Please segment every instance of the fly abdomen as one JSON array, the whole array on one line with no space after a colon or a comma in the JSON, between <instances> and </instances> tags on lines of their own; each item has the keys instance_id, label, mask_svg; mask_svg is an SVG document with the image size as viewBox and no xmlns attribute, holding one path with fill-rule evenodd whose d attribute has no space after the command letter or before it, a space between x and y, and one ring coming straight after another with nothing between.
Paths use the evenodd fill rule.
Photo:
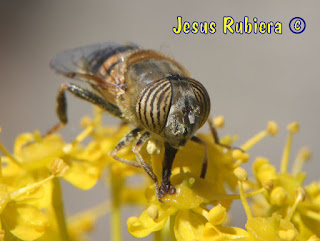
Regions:
<instances>
[{"instance_id":1,"label":"fly abdomen","mask_svg":"<svg viewBox=\"0 0 320 241\"><path fill-rule=\"evenodd\" d=\"M160 134L166 123L167 118L170 108L172 97L172 91L171 82L166 79L162 79L151 83L144 88L141 93L136 106L136 113L138 118L145 128L155 133Z\"/></svg>"}]
</instances>

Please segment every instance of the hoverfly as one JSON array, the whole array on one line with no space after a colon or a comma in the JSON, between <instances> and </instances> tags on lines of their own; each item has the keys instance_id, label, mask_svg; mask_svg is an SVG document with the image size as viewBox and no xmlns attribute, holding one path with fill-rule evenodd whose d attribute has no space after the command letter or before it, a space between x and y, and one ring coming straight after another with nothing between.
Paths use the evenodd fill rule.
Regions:
<instances>
[{"instance_id":1,"label":"hoverfly","mask_svg":"<svg viewBox=\"0 0 320 241\"><path fill-rule=\"evenodd\" d=\"M132 123L136 127L123 138L110 153L112 157L123 163L144 169L154 182L156 195L159 200L166 195L175 193L177 189L170 183L171 169L176 153L182 147L190 140L201 144L206 148L200 176L204 179L207 168L207 150L204 142L193 134L207 121L210 110L210 98L204 86L199 82L191 78L187 70L173 59L153 50L143 49L132 43L123 45L114 43L104 43L78 48L60 53L51 62L51 67L63 76L88 83L92 90L85 89L77 85L65 82L58 91L57 100L57 113L60 123L51 129L50 133L58 130L67 123L65 91L68 91L78 97L94 104L125 122ZM162 180L160 186L151 166L145 162L139 152L151 136L163 141L165 150L162 173ZM128 160L117 156L117 152L135 141L137 142L132 149L138 161ZM219 139L214 135L217 144Z\"/></svg>"}]
</instances>

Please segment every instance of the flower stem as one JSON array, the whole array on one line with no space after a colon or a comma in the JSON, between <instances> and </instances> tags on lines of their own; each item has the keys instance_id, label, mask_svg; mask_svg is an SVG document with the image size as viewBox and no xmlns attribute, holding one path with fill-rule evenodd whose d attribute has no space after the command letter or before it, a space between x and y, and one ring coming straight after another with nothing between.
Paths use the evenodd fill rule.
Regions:
<instances>
[{"instance_id":1,"label":"flower stem","mask_svg":"<svg viewBox=\"0 0 320 241\"><path fill-rule=\"evenodd\" d=\"M240 197L244 208L248 219L251 219L253 217L251 212L250 207L247 200L246 201L246 197L243 186L242 181L239 180L238 182L240 193Z\"/></svg>"},{"instance_id":2,"label":"flower stem","mask_svg":"<svg viewBox=\"0 0 320 241\"><path fill-rule=\"evenodd\" d=\"M162 241L163 239L162 238L162 234L161 230L154 232L154 234L153 238L154 236L153 240L156 241Z\"/></svg>"},{"instance_id":3,"label":"flower stem","mask_svg":"<svg viewBox=\"0 0 320 241\"><path fill-rule=\"evenodd\" d=\"M123 179L120 177L112 173L111 176L111 181L112 201L111 224L111 240L116 241L120 241L122 240L121 229L121 212L120 208L121 204L120 196L123 185Z\"/></svg>"},{"instance_id":4,"label":"flower stem","mask_svg":"<svg viewBox=\"0 0 320 241\"><path fill-rule=\"evenodd\" d=\"M292 143L293 135L299 131L299 124L296 122L292 122L294 123L289 124L287 128L288 128L289 132L283 154L281 162L281 166L280 173L282 174L287 173L288 169L289 160L290 156L291 147Z\"/></svg>"},{"instance_id":5,"label":"flower stem","mask_svg":"<svg viewBox=\"0 0 320 241\"><path fill-rule=\"evenodd\" d=\"M0 183L2 183L2 160L0 155ZM0 223L1 225L1 221Z\"/></svg>"},{"instance_id":6,"label":"flower stem","mask_svg":"<svg viewBox=\"0 0 320 241\"><path fill-rule=\"evenodd\" d=\"M12 162L18 166L21 167L21 163L17 160L18 159L14 157L4 146L0 141L0 149L3 153L4 154L11 159Z\"/></svg>"},{"instance_id":7,"label":"flower stem","mask_svg":"<svg viewBox=\"0 0 320 241\"><path fill-rule=\"evenodd\" d=\"M289 220L288 221L291 219L299 204L299 203L305 199L305 192L300 186L297 190L297 192L294 204L293 205L287 214L285 218L285 220Z\"/></svg>"},{"instance_id":8,"label":"flower stem","mask_svg":"<svg viewBox=\"0 0 320 241\"><path fill-rule=\"evenodd\" d=\"M53 181L53 195L52 197L53 209L58 227L61 239L61 240L68 241L70 240L67 228L66 222L62 197L62 193L60 181L58 178L54 178Z\"/></svg>"},{"instance_id":9,"label":"flower stem","mask_svg":"<svg viewBox=\"0 0 320 241\"><path fill-rule=\"evenodd\" d=\"M16 199L20 196L28 192L29 191L37 188L49 181L54 179L54 175L52 175L40 181L27 186L19 189L16 191L11 193L10 196L11 199Z\"/></svg>"},{"instance_id":10,"label":"flower stem","mask_svg":"<svg viewBox=\"0 0 320 241\"><path fill-rule=\"evenodd\" d=\"M293 133L289 133L289 135L287 139L286 145L284 150L282 158L281 165L280 173L287 173L288 166L289 160L290 152L292 141L292 139Z\"/></svg>"},{"instance_id":11,"label":"flower stem","mask_svg":"<svg viewBox=\"0 0 320 241\"><path fill-rule=\"evenodd\" d=\"M5 236L5 230L2 229L2 223L0 219L0 241L3 241Z\"/></svg>"},{"instance_id":12,"label":"flower stem","mask_svg":"<svg viewBox=\"0 0 320 241\"><path fill-rule=\"evenodd\" d=\"M217 200L232 200L241 199L241 195L239 194L215 194L210 197L211 202L213 203ZM244 194L245 197L248 198L255 196L264 192L265 190L265 188L261 188L251 192L245 193Z\"/></svg>"},{"instance_id":13,"label":"flower stem","mask_svg":"<svg viewBox=\"0 0 320 241\"><path fill-rule=\"evenodd\" d=\"M175 215L171 216L170 217L170 233L171 241L177 241L177 240L174 233L175 217Z\"/></svg>"},{"instance_id":14,"label":"flower stem","mask_svg":"<svg viewBox=\"0 0 320 241\"><path fill-rule=\"evenodd\" d=\"M262 131L258 133L250 139L244 144L240 147L242 150L247 151L250 149L261 140L268 135L268 132L265 130Z\"/></svg>"}]
</instances>

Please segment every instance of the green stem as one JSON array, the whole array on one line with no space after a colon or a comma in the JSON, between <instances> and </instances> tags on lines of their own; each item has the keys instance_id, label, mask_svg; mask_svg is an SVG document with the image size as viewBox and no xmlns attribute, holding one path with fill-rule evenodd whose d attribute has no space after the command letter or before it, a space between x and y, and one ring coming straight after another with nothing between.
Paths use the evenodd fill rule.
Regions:
<instances>
[{"instance_id":1,"label":"green stem","mask_svg":"<svg viewBox=\"0 0 320 241\"><path fill-rule=\"evenodd\" d=\"M163 240L162 237L162 230L158 230L160 231L156 231L154 232L154 236L153 240L156 241L162 241Z\"/></svg>"},{"instance_id":2,"label":"green stem","mask_svg":"<svg viewBox=\"0 0 320 241\"><path fill-rule=\"evenodd\" d=\"M64 207L62 197L62 193L60 181L58 178L54 178L53 181L53 198L52 196L53 209L58 227L61 239L61 240L65 241L69 241L70 240L67 228L65 215L64 212Z\"/></svg>"},{"instance_id":3,"label":"green stem","mask_svg":"<svg viewBox=\"0 0 320 241\"><path fill-rule=\"evenodd\" d=\"M120 210L121 204L120 195L122 190L123 184L123 179L115 174L111 174L111 181L112 201L111 224L111 240L116 241L122 241L121 224L121 208Z\"/></svg>"}]
</instances>

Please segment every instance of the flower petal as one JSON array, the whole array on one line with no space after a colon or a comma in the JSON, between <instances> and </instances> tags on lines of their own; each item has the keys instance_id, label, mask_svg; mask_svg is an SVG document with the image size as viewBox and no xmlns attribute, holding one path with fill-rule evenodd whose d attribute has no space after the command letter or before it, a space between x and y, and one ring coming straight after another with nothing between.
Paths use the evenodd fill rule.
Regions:
<instances>
[{"instance_id":1,"label":"flower petal","mask_svg":"<svg viewBox=\"0 0 320 241\"><path fill-rule=\"evenodd\" d=\"M246 228L250 234L250 236L256 240L282 240L279 235L280 231L282 232L286 232L288 230L293 230L293 232L297 232L295 229L293 224L289 221L285 220L281 218L281 215L275 214L271 217L265 218L260 217L252 218L247 221Z\"/></svg>"},{"instance_id":2,"label":"flower petal","mask_svg":"<svg viewBox=\"0 0 320 241\"><path fill-rule=\"evenodd\" d=\"M44 167L46 167L54 157L60 157L63 153L62 149L65 144L62 139L60 135L55 134L47 136L38 142L31 143L29 142L35 140L33 139L30 140L29 134L24 134L19 136L15 143L14 152L22 161L25 166L29 169L34 169Z\"/></svg>"},{"instance_id":3,"label":"flower petal","mask_svg":"<svg viewBox=\"0 0 320 241\"><path fill-rule=\"evenodd\" d=\"M244 241L248 241L252 240L249 235L246 231L240 228L234 227L233 227L214 226L209 221L205 226L204 231L204 236L205 240L216 241L240 240Z\"/></svg>"},{"instance_id":4,"label":"flower petal","mask_svg":"<svg viewBox=\"0 0 320 241\"><path fill-rule=\"evenodd\" d=\"M92 165L88 163L72 161L68 163L70 164L70 167L68 171L67 169L67 171L63 177L66 181L70 182L70 183L78 188L83 190L87 190L93 187L101 176L101 171L99 168Z\"/></svg>"},{"instance_id":5,"label":"flower petal","mask_svg":"<svg viewBox=\"0 0 320 241\"><path fill-rule=\"evenodd\" d=\"M150 215L150 212L148 212L148 209L144 211L143 212L138 219L138 217L131 217L127 220L127 224L129 233L138 238L142 238L147 236L151 233L158 230L162 229L165 225L167 221L169 216L173 214L176 210L175 208L169 207L162 205L158 206L155 206L157 210L156 211L158 212L156 216L154 215Z\"/></svg>"},{"instance_id":6,"label":"flower petal","mask_svg":"<svg viewBox=\"0 0 320 241\"><path fill-rule=\"evenodd\" d=\"M174 231L176 239L178 241L198 240L199 241L204 240L203 236L204 226L207 221L205 218L191 211L187 210L180 210L176 216L175 218Z\"/></svg>"},{"instance_id":7,"label":"flower petal","mask_svg":"<svg viewBox=\"0 0 320 241\"><path fill-rule=\"evenodd\" d=\"M26 204L17 204L12 202L7 205L6 209L2 212L2 218L5 224L12 234L20 239L29 241L30 240L34 240L40 237L45 232L48 225L48 221L45 215L38 210L38 209L33 206Z\"/></svg>"}]
</instances>

